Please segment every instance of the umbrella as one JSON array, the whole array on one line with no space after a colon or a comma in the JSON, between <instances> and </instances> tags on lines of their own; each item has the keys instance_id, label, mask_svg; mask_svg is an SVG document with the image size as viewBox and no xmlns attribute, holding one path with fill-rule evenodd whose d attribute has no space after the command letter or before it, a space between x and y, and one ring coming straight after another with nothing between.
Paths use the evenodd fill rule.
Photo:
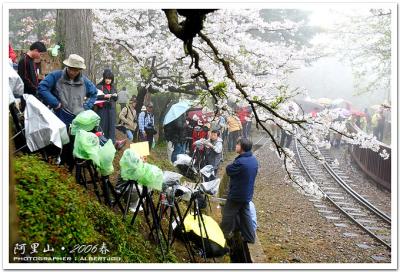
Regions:
<instances>
[{"instance_id":1,"label":"umbrella","mask_svg":"<svg viewBox=\"0 0 400 272\"><path fill-rule=\"evenodd\" d=\"M346 118L350 116L351 114L352 113L348 110L344 108L336 108L332 110L334 112L339 114L339 116L342 116L340 117Z\"/></svg>"},{"instance_id":2,"label":"umbrella","mask_svg":"<svg viewBox=\"0 0 400 272\"><path fill-rule=\"evenodd\" d=\"M170 123L175 120L187 111L190 107L190 105L188 101L182 101L172 105L170 109L165 116L164 119L163 125L165 126L165 125Z\"/></svg>"},{"instance_id":3,"label":"umbrella","mask_svg":"<svg viewBox=\"0 0 400 272\"><path fill-rule=\"evenodd\" d=\"M334 99L332 102L332 104L337 105L341 104L341 103L345 102L345 100L341 98L336 98L338 99Z\"/></svg>"},{"instance_id":4,"label":"umbrella","mask_svg":"<svg viewBox=\"0 0 400 272\"><path fill-rule=\"evenodd\" d=\"M350 114L357 116L361 116L359 117L364 116L365 116L365 113L361 111L354 110L350 112L352 113Z\"/></svg>"},{"instance_id":5,"label":"umbrella","mask_svg":"<svg viewBox=\"0 0 400 272\"><path fill-rule=\"evenodd\" d=\"M328 105L332 104L332 100L328 98L319 98L317 101L319 104Z\"/></svg>"}]
</instances>

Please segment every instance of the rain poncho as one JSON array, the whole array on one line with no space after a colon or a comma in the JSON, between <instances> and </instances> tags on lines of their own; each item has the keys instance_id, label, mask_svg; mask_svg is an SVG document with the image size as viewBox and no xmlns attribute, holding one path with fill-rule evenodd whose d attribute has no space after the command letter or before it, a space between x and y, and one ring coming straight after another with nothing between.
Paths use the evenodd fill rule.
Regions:
<instances>
[{"instance_id":1,"label":"rain poncho","mask_svg":"<svg viewBox=\"0 0 400 272\"><path fill-rule=\"evenodd\" d=\"M13 103L15 101L15 97L18 97L22 95L24 91L24 85L22 80L18 74L12 67L11 65L8 65L9 81L9 86L11 93L10 91L9 98L9 104Z\"/></svg>"},{"instance_id":2,"label":"rain poncho","mask_svg":"<svg viewBox=\"0 0 400 272\"><path fill-rule=\"evenodd\" d=\"M69 138L65 124L49 109L36 98L33 95L25 94L23 96L26 102L26 106L24 111L25 125L25 133L27 145L32 152L53 144L61 149L63 145L67 144L69 142Z\"/></svg>"},{"instance_id":3,"label":"rain poncho","mask_svg":"<svg viewBox=\"0 0 400 272\"><path fill-rule=\"evenodd\" d=\"M113 164L113 160L115 155L116 150L112 141L109 139L99 150L99 161L100 165L99 166L99 170L102 176L106 176L112 174L114 170Z\"/></svg>"},{"instance_id":4,"label":"rain poncho","mask_svg":"<svg viewBox=\"0 0 400 272\"><path fill-rule=\"evenodd\" d=\"M87 110L78 114L73 120L71 126L71 135L75 135L79 129L81 129L85 131L91 131L100 124L100 117L92 110Z\"/></svg>"},{"instance_id":5,"label":"rain poncho","mask_svg":"<svg viewBox=\"0 0 400 272\"><path fill-rule=\"evenodd\" d=\"M161 169L156 166L147 163L143 163L139 156L131 149L125 150L120 162L121 175L122 179L126 181L131 180L135 180L140 184L149 188L161 191L163 182L163 173Z\"/></svg>"},{"instance_id":6,"label":"rain poncho","mask_svg":"<svg viewBox=\"0 0 400 272\"><path fill-rule=\"evenodd\" d=\"M223 233L217 222L211 217L203 214L204 226L201 221L199 222L199 216L194 217L192 213L189 213L184 220L184 224L185 230L189 235L189 239L194 241L198 247L202 247L202 237L205 245L206 253L207 257L217 256L221 256L226 253L225 248L224 250L226 241ZM206 238L208 234L208 239Z\"/></svg>"},{"instance_id":7,"label":"rain poncho","mask_svg":"<svg viewBox=\"0 0 400 272\"><path fill-rule=\"evenodd\" d=\"M99 139L95 134L91 132L87 132L83 130L80 130L76 133L74 147L73 151L73 155L78 158L88 160L92 160L94 164L94 165L99 166L100 164L99 153L100 148Z\"/></svg>"},{"instance_id":8,"label":"rain poncho","mask_svg":"<svg viewBox=\"0 0 400 272\"><path fill-rule=\"evenodd\" d=\"M126 149L123 154L120 161L120 172L122 180L128 181L129 180L137 180L142 177L144 173L143 164L143 163L139 156L131 149Z\"/></svg>"}]
</instances>

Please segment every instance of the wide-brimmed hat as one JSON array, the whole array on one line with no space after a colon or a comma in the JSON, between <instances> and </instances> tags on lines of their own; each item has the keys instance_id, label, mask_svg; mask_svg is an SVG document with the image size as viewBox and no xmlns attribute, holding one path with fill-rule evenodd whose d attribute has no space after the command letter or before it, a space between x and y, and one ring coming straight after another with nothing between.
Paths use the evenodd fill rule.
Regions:
<instances>
[{"instance_id":1,"label":"wide-brimmed hat","mask_svg":"<svg viewBox=\"0 0 400 272\"><path fill-rule=\"evenodd\" d=\"M76 54L73 54L69 55L68 59L65 60L64 59L63 64L69 67L81 69L86 69L86 67L84 63L84 59L80 56Z\"/></svg>"},{"instance_id":2,"label":"wide-brimmed hat","mask_svg":"<svg viewBox=\"0 0 400 272\"><path fill-rule=\"evenodd\" d=\"M137 102L137 100L136 96L132 96L130 99L131 102Z\"/></svg>"},{"instance_id":3,"label":"wide-brimmed hat","mask_svg":"<svg viewBox=\"0 0 400 272\"><path fill-rule=\"evenodd\" d=\"M141 111L146 111L146 106L143 105L141 109Z\"/></svg>"}]
</instances>

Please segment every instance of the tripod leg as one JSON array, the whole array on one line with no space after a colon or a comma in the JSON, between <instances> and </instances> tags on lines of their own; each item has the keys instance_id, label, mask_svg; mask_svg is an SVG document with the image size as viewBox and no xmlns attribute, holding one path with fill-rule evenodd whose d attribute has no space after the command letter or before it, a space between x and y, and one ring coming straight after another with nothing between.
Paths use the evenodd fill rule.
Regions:
<instances>
[{"instance_id":1,"label":"tripod leg","mask_svg":"<svg viewBox=\"0 0 400 272\"><path fill-rule=\"evenodd\" d=\"M186 232L183 219L182 218L180 210L177 202L175 202L176 212L173 209L173 215L177 224L176 228L180 233L182 235L182 239L186 250L187 250L191 262L195 262L194 253L190 243L190 241L188 241L186 236ZM175 240L175 234L172 238L172 239L170 244L171 248Z\"/></svg>"},{"instance_id":2,"label":"tripod leg","mask_svg":"<svg viewBox=\"0 0 400 272\"><path fill-rule=\"evenodd\" d=\"M200 236L202 244L203 253L203 257L205 261L206 262L207 262L206 249L204 241L203 233L201 224L200 220L201 218L199 214L200 214L200 208L199 210L197 199L195 199L194 207L195 211L195 214L193 215L196 219L196 215L198 217L197 219L199 227L200 232Z\"/></svg>"},{"instance_id":3,"label":"tripod leg","mask_svg":"<svg viewBox=\"0 0 400 272\"><path fill-rule=\"evenodd\" d=\"M141 207L143 207L143 209L145 216L146 222L148 223L150 230L151 228L151 224L150 224L146 210L144 208L144 200L145 196L144 194L148 192L146 191L145 193L144 186L142 192L140 193L137 183L135 183L135 186L137 190L139 197L138 205L137 206L134 213L130 224L133 225L140 208ZM132 185L133 187L133 183L132 181Z\"/></svg>"},{"instance_id":4,"label":"tripod leg","mask_svg":"<svg viewBox=\"0 0 400 272\"><path fill-rule=\"evenodd\" d=\"M160 223L160 229L163 236L164 240L168 240L167 239L161 224L163 216L167 213L168 207L164 206L162 203L161 194L156 208L156 214L158 215L158 219ZM154 223L151 230L151 233L155 228L156 227Z\"/></svg>"},{"instance_id":5,"label":"tripod leg","mask_svg":"<svg viewBox=\"0 0 400 272\"><path fill-rule=\"evenodd\" d=\"M119 198L119 197L114 188L109 179L107 179L107 186L109 187L112 194L115 200L115 201L114 205L111 204L112 207L114 207L116 203L117 204L121 211L122 212L124 212L124 210Z\"/></svg>"},{"instance_id":6,"label":"tripod leg","mask_svg":"<svg viewBox=\"0 0 400 272\"><path fill-rule=\"evenodd\" d=\"M133 185L130 180L129 183L128 198L125 208L123 218L124 221L126 218L127 213L130 205L131 199L131 194L133 189ZM135 209L135 213L136 215L136 211ZM132 225L132 222L131 223Z\"/></svg>"},{"instance_id":7,"label":"tripod leg","mask_svg":"<svg viewBox=\"0 0 400 272\"><path fill-rule=\"evenodd\" d=\"M82 184L82 180L81 182L82 177L81 168L80 164L76 164L75 167L75 177L78 184Z\"/></svg>"},{"instance_id":8,"label":"tripod leg","mask_svg":"<svg viewBox=\"0 0 400 272\"><path fill-rule=\"evenodd\" d=\"M159 223L154 205L154 204L151 198L148 194L147 191L147 187L144 186L143 189L144 189L143 191L147 193L146 201L149 206L150 210L151 215L152 213L153 222L156 226L156 232L157 242L159 243L161 252L163 257L163 260L165 260L165 255L161 239L159 232L161 227ZM151 230L151 226L149 224L149 226Z\"/></svg>"},{"instance_id":9,"label":"tripod leg","mask_svg":"<svg viewBox=\"0 0 400 272\"><path fill-rule=\"evenodd\" d=\"M81 167L81 171L82 175L83 184L86 190L88 190L88 184L87 179L88 181L87 174L87 166L85 161L84 163Z\"/></svg>"},{"instance_id":10,"label":"tripod leg","mask_svg":"<svg viewBox=\"0 0 400 272\"><path fill-rule=\"evenodd\" d=\"M97 182L97 175L96 171L91 163L89 163L88 168L89 173L92 180L93 185L94 187L95 193L100 203L102 202L101 200L100 193L98 189Z\"/></svg>"},{"instance_id":11,"label":"tripod leg","mask_svg":"<svg viewBox=\"0 0 400 272\"><path fill-rule=\"evenodd\" d=\"M109 177L107 176L103 176L101 177L102 183L103 196L104 198L105 204L111 207L111 205L110 190L108 185Z\"/></svg>"},{"instance_id":12,"label":"tripod leg","mask_svg":"<svg viewBox=\"0 0 400 272\"><path fill-rule=\"evenodd\" d=\"M199 223L201 220L201 227L205 228L204 229L205 235L208 241L210 240L209 237L206 227L205 222L204 224L204 219L200 209L198 209L199 211L198 216L199 214ZM215 258L214 257L212 258L214 262L216 262Z\"/></svg>"}]
</instances>

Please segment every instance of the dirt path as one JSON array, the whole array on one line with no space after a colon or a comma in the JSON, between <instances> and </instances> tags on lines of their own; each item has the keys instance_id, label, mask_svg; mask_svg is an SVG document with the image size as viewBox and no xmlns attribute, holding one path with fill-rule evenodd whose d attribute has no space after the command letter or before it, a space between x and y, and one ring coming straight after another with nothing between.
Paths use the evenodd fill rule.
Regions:
<instances>
[{"instance_id":1,"label":"dirt path","mask_svg":"<svg viewBox=\"0 0 400 272\"><path fill-rule=\"evenodd\" d=\"M285 183L285 174L280 161L272 151L269 151L268 145L259 151L258 158L260 164L258 177L256 182L255 193L253 200L257 209L258 227L257 233L268 262L276 262L280 263L293 262L318 263L322 262L329 263L365 263L374 262L371 256L382 249L378 246L368 250L358 247L354 239L349 237L344 237L345 229L337 227L319 214L313 202L309 201L310 197L300 194L291 184Z\"/></svg>"}]
</instances>

